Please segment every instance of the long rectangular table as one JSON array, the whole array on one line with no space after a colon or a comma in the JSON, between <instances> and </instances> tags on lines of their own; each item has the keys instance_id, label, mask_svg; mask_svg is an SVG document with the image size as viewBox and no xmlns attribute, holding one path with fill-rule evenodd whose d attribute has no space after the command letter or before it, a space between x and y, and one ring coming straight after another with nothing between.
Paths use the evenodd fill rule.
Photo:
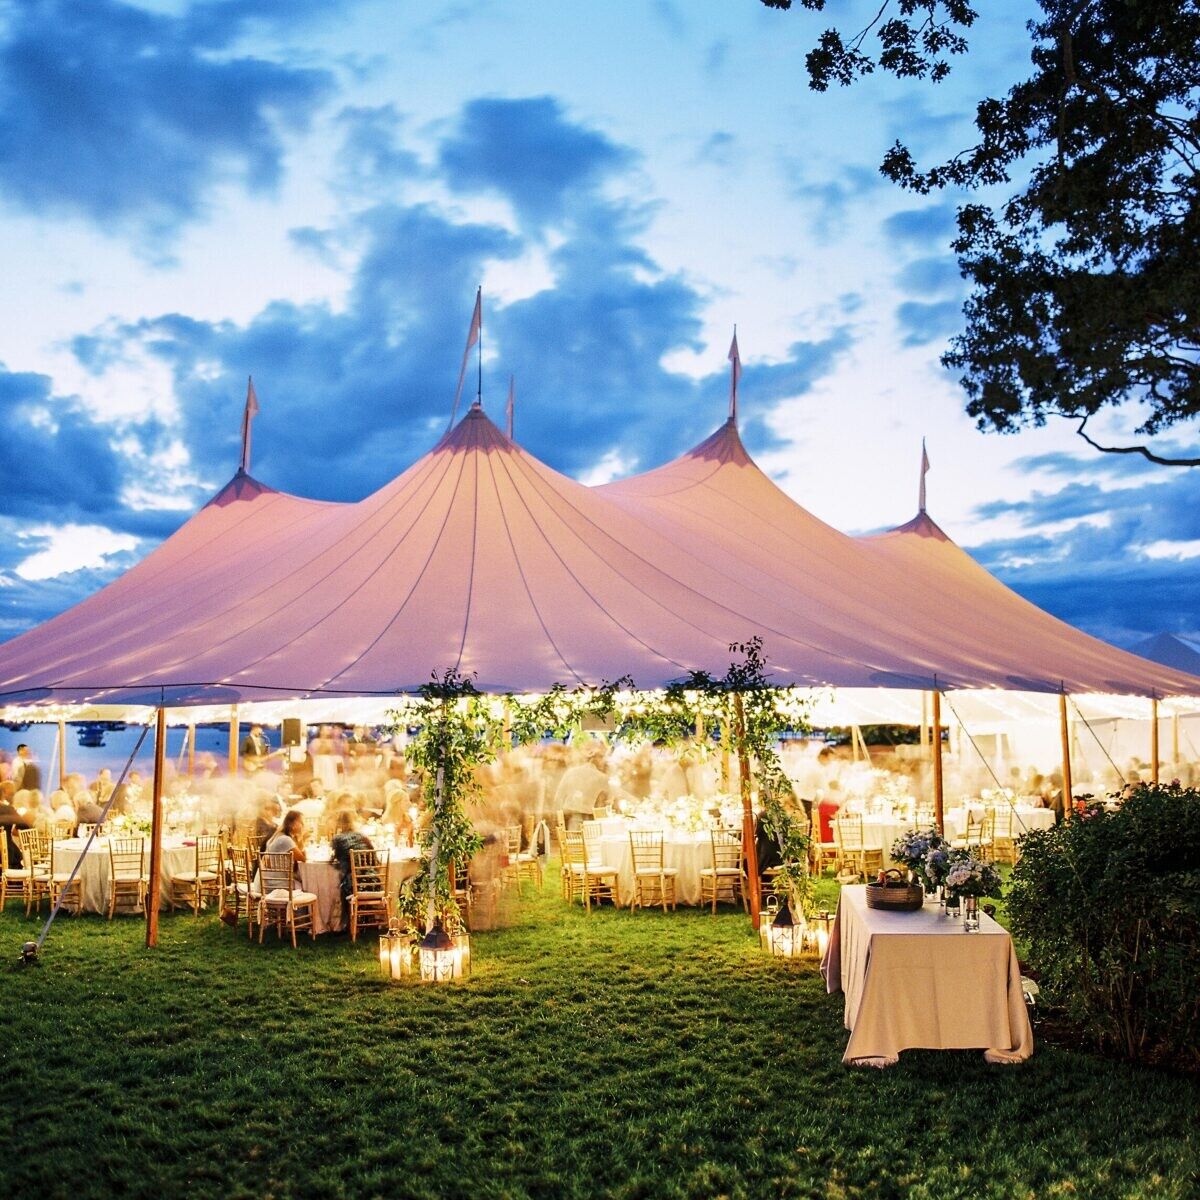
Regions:
<instances>
[{"instance_id":1,"label":"long rectangular table","mask_svg":"<svg viewBox=\"0 0 1200 1200\"><path fill-rule=\"evenodd\" d=\"M909 914L868 909L865 886L850 886L841 890L837 913L821 968L829 993L845 993L845 1024L851 1035L842 1061L849 1065L885 1067L894 1064L905 1049L982 1049L989 1063L1014 1063L1026 1060L1033 1053L1033 1036L1021 988L1019 967L1009 934L992 919L982 914L980 932L967 934L960 920L950 919L932 902Z\"/></svg>"}]
</instances>

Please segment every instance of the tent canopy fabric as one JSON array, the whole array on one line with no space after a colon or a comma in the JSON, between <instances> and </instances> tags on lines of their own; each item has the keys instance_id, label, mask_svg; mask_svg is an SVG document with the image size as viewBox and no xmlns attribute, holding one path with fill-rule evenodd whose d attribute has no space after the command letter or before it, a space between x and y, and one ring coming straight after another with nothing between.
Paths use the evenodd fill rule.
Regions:
<instances>
[{"instance_id":1,"label":"tent canopy fabric","mask_svg":"<svg viewBox=\"0 0 1200 1200\"><path fill-rule=\"evenodd\" d=\"M732 644L758 634L779 684L860 689L991 689L1159 696L1200 694L1200 678L1109 647L1037 609L993 579L925 516L882 536L857 540L834 530L797 505L752 462L731 421L690 452L663 467L602 487L587 487L553 470L515 445L476 406L435 447L385 487L355 504L324 503L276 492L241 472L202 510L129 572L67 612L0 647L0 704L207 705L308 698L385 697L412 691L446 667L472 674L483 691L527 692L629 676L639 688L655 688L697 669L723 674Z\"/></svg>"}]
</instances>

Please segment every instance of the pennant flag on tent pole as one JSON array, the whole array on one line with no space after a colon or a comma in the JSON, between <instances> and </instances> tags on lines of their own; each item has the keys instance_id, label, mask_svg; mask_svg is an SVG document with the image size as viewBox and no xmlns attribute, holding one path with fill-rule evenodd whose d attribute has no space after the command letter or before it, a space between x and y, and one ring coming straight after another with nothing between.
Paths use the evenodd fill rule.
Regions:
<instances>
[{"instance_id":1,"label":"pennant flag on tent pole","mask_svg":"<svg viewBox=\"0 0 1200 1200\"><path fill-rule=\"evenodd\" d=\"M471 349L479 342L481 333L481 286L477 291L476 301L464 351L451 417L447 430L453 428L462 394L469 357Z\"/></svg>"},{"instance_id":2,"label":"pennant flag on tent pole","mask_svg":"<svg viewBox=\"0 0 1200 1200\"><path fill-rule=\"evenodd\" d=\"M737 390L742 370L737 340L736 326L735 324L732 342L728 356L731 366L729 418L736 421L737 417Z\"/></svg>"},{"instance_id":3,"label":"pennant flag on tent pole","mask_svg":"<svg viewBox=\"0 0 1200 1200\"><path fill-rule=\"evenodd\" d=\"M260 411L251 375L248 379L247 393L242 424L242 447L240 468L243 473L249 472L251 444L251 424L254 417Z\"/></svg>"},{"instance_id":4,"label":"pennant flag on tent pole","mask_svg":"<svg viewBox=\"0 0 1200 1200\"><path fill-rule=\"evenodd\" d=\"M506 408L506 431L510 441L513 436L513 424L515 400L515 376L510 375L510 383Z\"/></svg>"},{"instance_id":5,"label":"pennant flag on tent pole","mask_svg":"<svg viewBox=\"0 0 1200 1200\"><path fill-rule=\"evenodd\" d=\"M926 450L924 437L922 440L922 450L920 474L919 495L919 513L925 513L926 509L926 475L930 469L930 462Z\"/></svg>"}]
</instances>

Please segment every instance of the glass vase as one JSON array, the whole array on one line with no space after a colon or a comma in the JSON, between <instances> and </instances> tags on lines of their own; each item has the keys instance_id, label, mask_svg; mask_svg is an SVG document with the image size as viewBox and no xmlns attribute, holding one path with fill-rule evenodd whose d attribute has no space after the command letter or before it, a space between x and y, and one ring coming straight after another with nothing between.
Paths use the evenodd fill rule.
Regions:
<instances>
[{"instance_id":1,"label":"glass vase","mask_svg":"<svg viewBox=\"0 0 1200 1200\"><path fill-rule=\"evenodd\" d=\"M964 931L969 933L980 931L980 910L978 897L972 896L967 896L962 898Z\"/></svg>"},{"instance_id":2,"label":"glass vase","mask_svg":"<svg viewBox=\"0 0 1200 1200\"><path fill-rule=\"evenodd\" d=\"M949 918L957 920L960 917L962 909L962 899L955 895L951 894L946 896L946 911Z\"/></svg>"}]
</instances>

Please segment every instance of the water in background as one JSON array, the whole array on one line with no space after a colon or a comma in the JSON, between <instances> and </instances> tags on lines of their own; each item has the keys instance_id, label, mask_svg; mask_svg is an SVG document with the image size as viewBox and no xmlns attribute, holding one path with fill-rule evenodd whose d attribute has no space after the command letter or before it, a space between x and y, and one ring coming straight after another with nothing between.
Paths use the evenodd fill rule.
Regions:
<instances>
[{"instance_id":1,"label":"water in background","mask_svg":"<svg viewBox=\"0 0 1200 1200\"><path fill-rule=\"evenodd\" d=\"M123 732L105 732L103 747L83 747L78 744L78 727L67 724L66 772L83 774L90 783L104 766L111 770L114 779L120 774L142 731L142 726L128 726ZM52 724L32 724L24 732L14 732L0 727L0 749L15 758L16 746L27 743L42 766L44 788L58 787L57 754L57 726ZM219 767L224 768L228 760L229 726L198 726L196 738L197 755L207 752L216 755ZM187 763L186 750L187 729L180 727L167 729L167 757L185 771ZM151 726L133 766L147 776L153 773L154 730ZM279 731L267 731L268 740L277 748ZM249 724L243 726L239 739L249 733Z\"/></svg>"}]
</instances>

